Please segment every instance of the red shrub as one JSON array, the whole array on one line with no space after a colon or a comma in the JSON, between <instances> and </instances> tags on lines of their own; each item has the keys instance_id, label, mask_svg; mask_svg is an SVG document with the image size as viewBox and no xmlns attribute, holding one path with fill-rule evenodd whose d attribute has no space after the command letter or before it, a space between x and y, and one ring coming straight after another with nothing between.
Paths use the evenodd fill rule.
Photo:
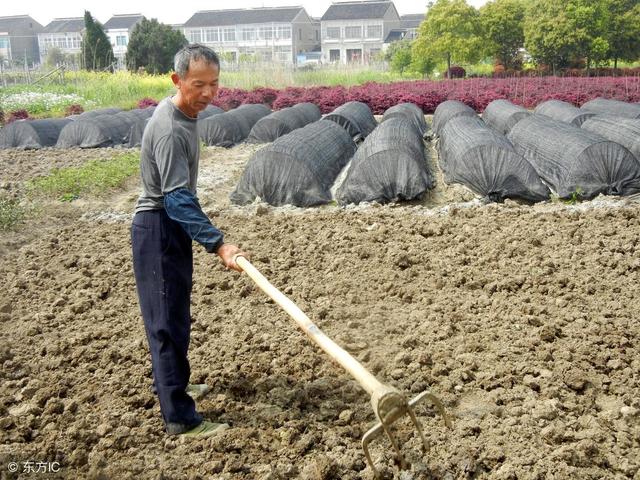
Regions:
<instances>
[{"instance_id":1,"label":"red shrub","mask_svg":"<svg viewBox=\"0 0 640 480\"><path fill-rule=\"evenodd\" d=\"M81 105L77 104L72 104L67 106L65 110L64 115L66 117L73 115L77 115L83 113L84 111L83 107Z\"/></svg>"},{"instance_id":2,"label":"red shrub","mask_svg":"<svg viewBox=\"0 0 640 480\"><path fill-rule=\"evenodd\" d=\"M28 112L24 109L20 109L20 110L11 111L6 121L7 125L15 121L26 119L31 119Z\"/></svg>"},{"instance_id":3,"label":"red shrub","mask_svg":"<svg viewBox=\"0 0 640 480\"><path fill-rule=\"evenodd\" d=\"M146 97L138 101L137 106L138 109L144 109L151 106L157 106L159 102L154 99L149 97Z\"/></svg>"}]
</instances>

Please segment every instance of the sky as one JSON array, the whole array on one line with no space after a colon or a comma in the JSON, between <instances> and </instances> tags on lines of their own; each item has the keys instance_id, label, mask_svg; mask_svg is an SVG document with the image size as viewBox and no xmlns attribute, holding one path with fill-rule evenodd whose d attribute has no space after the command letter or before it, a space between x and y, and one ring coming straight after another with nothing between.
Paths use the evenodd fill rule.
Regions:
<instances>
[{"instance_id":1,"label":"sky","mask_svg":"<svg viewBox=\"0 0 640 480\"><path fill-rule=\"evenodd\" d=\"M235 0L231 2L211 0L188 0L177 2L150 0L65 0L61 2L37 0L2 0L0 8L0 16L18 15L27 14L44 26L55 18L78 17L83 16L85 10L89 10L98 21L104 23L114 14L121 14L140 13L149 18L156 18L161 22L171 24L185 23L196 11L236 8L247 8L302 5L311 16L321 17L332 2L328 0ZM427 0L394 0L395 6L401 15L426 11ZM488 0L467 0L469 4L478 7L484 4ZM176 8L176 2L181 6Z\"/></svg>"}]
</instances>

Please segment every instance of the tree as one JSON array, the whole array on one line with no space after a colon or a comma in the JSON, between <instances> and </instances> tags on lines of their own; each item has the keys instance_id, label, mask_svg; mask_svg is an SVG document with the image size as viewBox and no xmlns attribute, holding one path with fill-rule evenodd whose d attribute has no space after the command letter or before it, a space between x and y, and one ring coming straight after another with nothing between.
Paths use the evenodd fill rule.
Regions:
<instances>
[{"instance_id":1,"label":"tree","mask_svg":"<svg viewBox=\"0 0 640 480\"><path fill-rule=\"evenodd\" d=\"M575 49L575 41L571 25L567 16L565 5L566 0L532 0L528 6L524 23L525 47L537 63L543 63L552 67L554 75L558 67L567 66L570 58Z\"/></svg>"},{"instance_id":2,"label":"tree","mask_svg":"<svg viewBox=\"0 0 640 480\"><path fill-rule=\"evenodd\" d=\"M514 68L519 66L519 50L524 47L524 27L525 5L522 0L494 0L480 8L480 20L486 42L485 47L485 53L495 58L499 63L507 68Z\"/></svg>"},{"instance_id":3,"label":"tree","mask_svg":"<svg viewBox=\"0 0 640 480\"><path fill-rule=\"evenodd\" d=\"M466 62L473 63L480 59L482 47L481 30L478 11L467 4L465 0L438 0L429 8L425 19L420 25L418 38L414 41L412 53L414 62L421 63L428 63L438 59L447 59L447 69L450 69L452 59L458 62Z\"/></svg>"},{"instance_id":4,"label":"tree","mask_svg":"<svg viewBox=\"0 0 640 480\"><path fill-rule=\"evenodd\" d=\"M640 3L636 0L605 0L605 9L609 14L609 21L604 35L608 43L609 49L609 58L614 61L614 68L617 68L618 60L629 61L634 61L640 59Z\"/></svg>"},{"instance_id":5,"label":"tree","mask_svg":"<svg viewBox=\"0 0 640 480\"><path fill-rule=\"evenodd\" d=\"M134 27L128 44L126 56L126 63L129 70L136 71L142 67L148 72L156 74L162 74L170 72L173 68L173 60L177 51L189 43L182 32L174 30L168 25L160 23L155 19L148 20L144 18Z\"/></svg>"},{"instance_id":6,"label":"tree","mask_svg":"<svg viewBox=\"0 0 640 480\"><path fill-rule=\"evenodd\" d=\"M390 64L391 70L399 72L402 74L410 65L412 61L412 55L411 42L408 40L400 40L390 44L388 49L385 54L385 58Z\"/></svg>"},{"instance_id":7,"label":"tree","mask_svg":"<svg viewBox=\"0 0 640 480\"><path fill-rule=\"evenodd\" d=\"M83 35L82 46L84 68L88 70L102 70L113 65L114 57L112 46L101 24L93 19L90 12L85 10L84 17L85 31Z\"/></svg>"},{"instance_id":8,"label":"tree","mask_svg":"<svg viewBox=\"0 0 640 480\"><path fill-rule=\"evenodd\" d=\"M65 55L58 47L52 47L48 49L44 62L44 64L49 68L56 68L61 64L65 62Z\"/></svg>"}]
</instances>

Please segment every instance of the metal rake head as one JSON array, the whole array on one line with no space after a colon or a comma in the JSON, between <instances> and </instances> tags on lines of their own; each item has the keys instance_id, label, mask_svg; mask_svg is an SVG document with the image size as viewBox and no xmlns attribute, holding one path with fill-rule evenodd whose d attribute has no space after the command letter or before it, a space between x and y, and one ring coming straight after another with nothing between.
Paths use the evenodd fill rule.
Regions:
<instances>
[{"instance_id":1,"label":"metal rake head","mask_svg":"<svg viewBox=\"0 0 640 480\"><path fill-rule=\"evenodd\" d=\"M423 392L410 400L398 390L385 384L383 387L374 391L371 397L371 403L375 414L379 422L366 432L362 439L362 445L366 459L376 478L380 476L372 460L369 450L369 444L384 433L389 440L394 450L401 469L407 468L407 463L391 430L391 425L408 414L421 439L423 452L428 453L430 446L424 434L422 427L415 414L414 407L425 400L429 400L443 417L447 427L451 429L451 423L440 400L434 395L428 391Z\"/></svg>"}]
</instances>

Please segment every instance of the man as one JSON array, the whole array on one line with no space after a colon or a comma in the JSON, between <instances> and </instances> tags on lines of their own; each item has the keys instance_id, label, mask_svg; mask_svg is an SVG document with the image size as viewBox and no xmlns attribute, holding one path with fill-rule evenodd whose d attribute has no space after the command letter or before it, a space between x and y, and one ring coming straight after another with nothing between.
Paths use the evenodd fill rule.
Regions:
<instances>
[{"instance_id":1,"label":"man","mask_svg":"<svg viewBox=\"0 0 640 480\"><path fill-rule=\"evenodd\" d=\"M175 71L171 78L177 90L175 96L163 100L156 109L144 132L141 149L141 170L142 192L138 200L131 230L134 269L139 301L151 354L154 382L167 434L206 437L222 431L228 425L205 421L197 411L189 390L206 390L205 385L188 386L190 371L187 355L190 333L190 298L192 286L192 240L199 242L208 252L217 254L227 269L241 270L234 260L235 255L243 254L237 246L224 243L222 233L213 226L200 207L196 194L199 154L199 139L197 129L197 114L206 108L217 94L220 68L219 59L213 51L201 45L190 45L177 52L174 61Z\"/></svg>"}]
</instances>

